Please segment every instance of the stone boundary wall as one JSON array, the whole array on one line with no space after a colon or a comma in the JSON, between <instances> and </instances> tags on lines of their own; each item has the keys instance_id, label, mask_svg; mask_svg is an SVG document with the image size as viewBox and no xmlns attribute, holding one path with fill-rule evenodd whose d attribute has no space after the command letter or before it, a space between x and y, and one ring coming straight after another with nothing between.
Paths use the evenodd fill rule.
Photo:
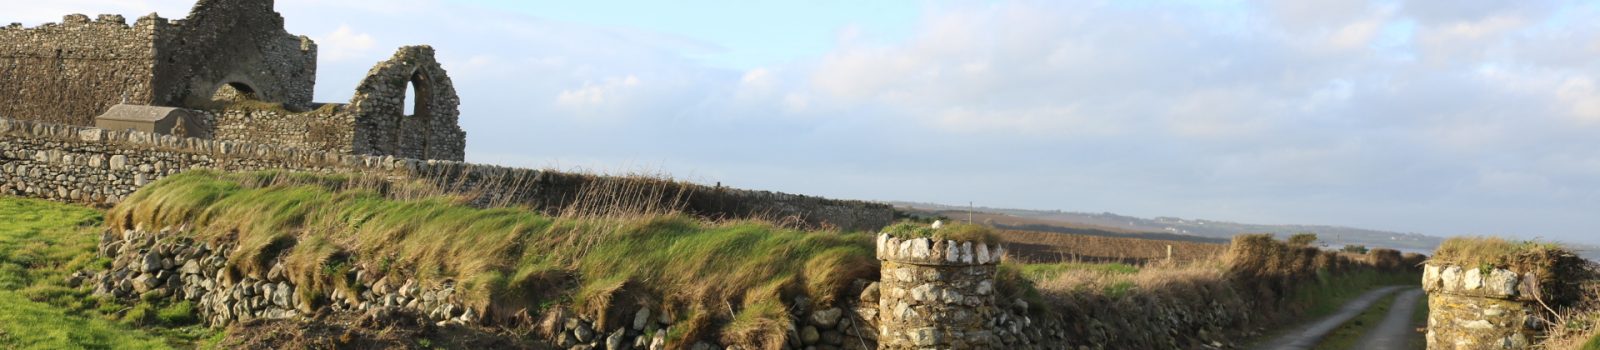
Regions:
<instances>
[{"instance_id":1,"label":"stone boundary wall","mask_svg":"<svg viewBox=\"0 0 1600 350\"><path fill-rule=\"evenodd\" d=\"M1540 316L1545 313L1542 303L1534 296L1541 292L1539 278L1532 273L1520 273L1502 268L1486 269L1429 263L1425 266L1422 281L1424 289L1429 295L1429 313L1426 337L1428 349L1522 349L1531 348L1545 326Z\"/></svg>"},{"instance_id":2,"label":"stone boundary wall","mask_svg":"<svg viewBox=\"0 0 1600 350\"><path fill-rule=\"evenodd\" d=\"M810 226L830 226L848 230L877 230L893 221L893 208L887 204L838 200L763 191L741 190L651 179L586 175L448 161L404 159L301 150L293 147L230 142L12 120L0 119L0 194L104 206L113 205L151 181L189 169L212 169L222 171L245 171L278 169L314 172L347 172L431 181L448 192L473 196L477 205L505 204L522 205L551 213L575 202L588 188L639 189L658 189L635 194L638 201L659 203L662 208L676 204L688 213L713 218L768 218L778 220L794 220Z\"/></svg>"},{"instance_id":3,"label":"stone boundary wall","mask_svg":"<svg viewBox=\"0 0 1600 350\"><path fill-rule=\"evenodd\" d=\"M344 112L345 106L336 104L324 105L310 111L296 112L258 102L231 105L218 110L207 111L212 117L211 139L230 142L280 145L309 150L317 150L348 154L353 153L355 117Z\"/></svg>"},{"instance_id":4,"label":"stone boundary wall","mask_svg":"<svg viewBox=\"0 0 1600 350\"><path fill-rule=\"evenodd\" d=\"M233 242L198 242L189 238L179 229L169 228L153 231L136 228L121 231L109 230L102 234L98 249L101 255L112 259L112 269L92 274L81 273L72 277L94 286L94 293L129 300L187 300L195 303L201 320L208 325L221 326L256 319L286 319L317 314L318 308L311 293L302 293L279 261L266 275L242 275L229 266L229 256L238 245ZM480 317L456 298L453 283L425 286L412 279L393 276L374 281L365 279L357 291L328 297L327 307L335 311L364 313L387 309L402 309L414 312L442 325L449 323L466 324L480 322ZM366 272L357 267L349 273L358 277Z\"/></svg>"},{"instance_id":5,"label":"stone boundary wall","mask_svg":"<svg viewBox=\"0 0 1600 350\"><path fill-rule=\"evenodd\" d=\"M493 326L491 321L461 300L453 280L423 282L402 271L382 271L357 262L343 275L353 283L347 290L320 296L301 290L303 283L338 285L328 280L309 281L287 273L282 261L272 262L273 267L263 275L244 274L228 260L238 247L236 241L198 241L184 228L165 228L156 230L137 227L120 230L113 228L102 233L97 253L112 260L111 269L96 272L82 271L69 276L69 283L91 285L95 294L125 300L187 301L193 303L198 317L207 326L222 327L259 320L309 320L331 312L358 315L362 321L383 324L386 319L418 318L437 325ZM605 320L591 315L579 315L559 306L542 322L552 322L549 344L561 349L583 350L602 349L664 349L676 319L651 308L630 309L629 317ZM815 305L801 296L795 300L787 345L794 349L834 349L859 350L876 349L875 335L859 316L849 313L863 306L850 301L841 302L842 306ZM712 340L697 340L687 349L737 349ZM863 290L869 281L856 281L853 291Z\"/></svg>"}]
</instances>

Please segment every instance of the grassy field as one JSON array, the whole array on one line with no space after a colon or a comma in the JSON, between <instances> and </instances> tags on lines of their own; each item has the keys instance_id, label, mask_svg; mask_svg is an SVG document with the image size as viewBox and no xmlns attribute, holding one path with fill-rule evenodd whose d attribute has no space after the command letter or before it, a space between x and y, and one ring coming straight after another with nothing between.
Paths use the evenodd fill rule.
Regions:
<instances>
[{"instance_id":1,"label":"grassy field","mask_svg":"<svg viewBox=\"0 0 1600 350\"><path fill-rule=\"evenodd\" d=\"M1172 258L1180 262L1211 260L1218 258L1227 250L1228 245L1177 241L1065 234L1060 233L1012 230L999 230L995 233L1006 243L1013 258L1034 263L1069 262L1113 262L1136 264L1166 259L1169 246L1172 252Z\"/></svg>"},{"instance_id":2,"label":"grassy field","mask_svg":"<svg viewBox=\"0 0 1600 350\"><path fill-rule=\"evenodd\" d=\"M90 297L88 289L65 286L64 277L79 269L103 267L107 262L93 256L102 216L100 212L90 209L35 200L0 197L0 348L11 349L154 349L165 348L169 345L162 338L107 319L106 314L113 314L124 306Z\"/></svg>"}]
</instances>

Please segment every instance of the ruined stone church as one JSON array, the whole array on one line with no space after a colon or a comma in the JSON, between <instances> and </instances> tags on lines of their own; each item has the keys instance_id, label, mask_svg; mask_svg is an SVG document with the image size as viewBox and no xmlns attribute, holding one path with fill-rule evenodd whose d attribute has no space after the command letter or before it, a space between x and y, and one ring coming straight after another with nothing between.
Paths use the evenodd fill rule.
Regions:
<instances>
[{"instance_id":1,"label":"ruined stone church","mask_svg":"<svg viewBox=\"0 0 1600 350\"><path fill-rule=\"evenodd\" d=\"M185 19L169 20L153 14L137 19L131 26L121 15L66 15L62 22L27 28L17 22L0 30L0 118L150 132L223 141L277 145L321 151L418 159L463 160L466 135L459 125L459 99L448 76L429 46L402 46L393 57L374 66L356 88L353 98L346 104L312 103L317 67L317 45L307 37L288 33L272 0L199 0Z\"/></svg>"}]
</instances>

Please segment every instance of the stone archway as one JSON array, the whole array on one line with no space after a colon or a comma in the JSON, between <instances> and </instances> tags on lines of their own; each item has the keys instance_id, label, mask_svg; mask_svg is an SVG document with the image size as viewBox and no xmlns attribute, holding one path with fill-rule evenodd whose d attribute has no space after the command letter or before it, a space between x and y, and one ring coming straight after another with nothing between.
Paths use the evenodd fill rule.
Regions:
<instances>
[{"instance_id":1,"label":"stone archway","mask_svg":"<svg viewBox=\"0 0 1600 350\"><path fill-rule=\"evenodd\" d=\"M359 154L390 155L401 158L451 160L462 161L464 154L465 134L459 126L459 98L451 80L434 56L432 48L425 46L401 47L392 58L374 66L357 90L350 104L356 125L354 148Z\"/></svg>"},{"instance_id":2,"label":"stone archway","mask_svg":"<svg viewBox=\"0 0 1600 350\"><path fill-rule=\"evenodd\" d=\"M248 84L241 82L233 81L220 84L216 90L211 96L211 100L215 102L235 102L257 100L261 100L256 89Z\"/></svg>"},{"instance_id":3,"label":"stone archway","mask_svg":"<svg viewBox=\"0 0 1600 350\"><path fill-rule=\"evenodd\" d=\"M394 124L394 144L390 144L389 149L395 150L396 157L419 158L424 161L429 155L429 142L434 134L434 83L430 82L426 70L416 69L400 88L404 92L400 101L401 112Z\"/></svg>"},{"instance_id":4,"label":"stone archway","mask_svg":"<svg viewBox=\"0 0 1600 350\"><path fill-rule=\"evenodd\" d=\"M413 158L424 159L430 154L429 145L434 129L433 96L433 87L424 69L417 69L411 74L410 79L406 81L407 94L402 101L402 106L410 106L409 111L403 111L397 126L395 144L392 148L399 151L399 155Z\"/></svg>"}]
</instances>

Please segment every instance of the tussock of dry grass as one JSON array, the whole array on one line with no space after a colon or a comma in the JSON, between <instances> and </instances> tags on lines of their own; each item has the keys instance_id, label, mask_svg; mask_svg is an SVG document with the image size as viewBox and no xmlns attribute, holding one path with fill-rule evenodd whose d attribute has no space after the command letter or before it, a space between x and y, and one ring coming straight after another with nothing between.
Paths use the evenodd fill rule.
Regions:
<instances>
[{"instance_id":1,"label":"tussock of dry grass","mask_svg":"<svg viewBox=\"0 0 1600 350\"><path fill-rule=\"evenodd\" d=\"M991 229L985 226L965 223L953 223L947 224L938 229L922 223L908 221L895 224L883 229L884 233L901 239L916 238L927 238L937 241L945 240L983 242L989 244L999 243L999 239Z\"/></svg>"},{"instance_id":2,"label":"tussock of dry grass","mask_svg":"<svg viewBox=\"0 0 1600 350\"><path fill-rule=\"evenodd\" d=\"M1562 255L1575 255L1556 244L1530 241L1509 241L1495 237L1458 237L1444 240L1429 262L1462 266L1496 268L1510 268L1521 271L1527 271L1552 264Z\"/></svg>"},{"instance_id":3,"label":"tussock of dry grass","mask_svg":"<svg viewBox=\"0 0 1600 350\"><path fill-rule=\"evenodd\" d=\"M525 322L547 305L569 303L579 313L599 316L597 327L608 330L631 321L632 311L650 304L694 329L673 330L686 340L713 338L752 342L746 345L772 349L768 336L786 331L773 322L794 296L803 295L822 303L835 302L855 279L875 279L878 270L870 234L829 231L802 231L751 220L711 223L669 212L673 208L639 204L663 202L654 199L636 201L618 193L639 193L645 197L674 195L636 187L591 187L559 217L516 208L480 209L464 205L460 197L438 197L425 185L413 190L406 185L341 176L306 175L274 172L231 174L198 171L171 176L143 188L111 211L112 228L189 226L198 240L237 241L240 249L230 257L240 275L261 276L281 261L305 298L314 305L356 294L353 268L364 265L368 284L395 272L417 277L424 284L454 282L465 303L493 321Z\"/></svg>"},{"instance_id":4,"label":"tussock of dry grass","mask_svg":"<svg viewBox=\"0 0 1600 350\"><path fill-rule=\"evenodd\" d=\"M1600 349L1600 279L1596 279L1591 274L1589 279L1582 281L1578 288L1583 296L1570 304L1560 308L1552 315L1547 315L1545 321L1553 325L1549 329L1547 337L1539 344L1545 349Z\"/></svg>"}]
</instances>

